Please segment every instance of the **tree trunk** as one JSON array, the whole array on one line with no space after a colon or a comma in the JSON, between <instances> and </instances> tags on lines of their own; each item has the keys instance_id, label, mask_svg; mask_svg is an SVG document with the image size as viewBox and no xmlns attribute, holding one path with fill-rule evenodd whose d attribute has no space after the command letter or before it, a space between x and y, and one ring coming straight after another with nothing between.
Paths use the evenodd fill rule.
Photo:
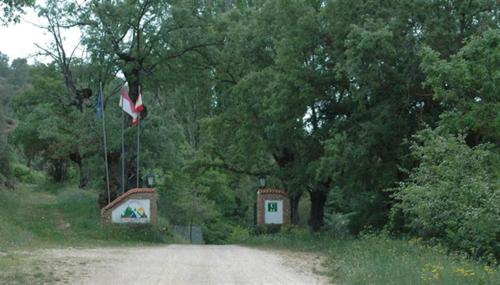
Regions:
<instances>
[{"instance_id":1,"label":"tree trunk","mask_svg":"<svg viewBox=\"0 0 500 285\"><path fill-rule=\"evenodd\" d=\"M299 212L298 207L299 209L299 204L302 193L299 193L301 194L291 196L290 199L290 203L291 219L291 223L295 225L297 225L298 224L300 219Z\"/></svg>"},{"instance_id":2,"label":"tree trunk","mask_svg":"<svg viewBox=\"0 0 500 285\"><path fill-rule=\"evenodd\" d=\"M108 153L108 157L110 188L110 200L112 201L121 195L121 171L122 167L121 162L121 151L112 151ZM136 187L137 180L136 179L136 162L135 158L133 159L125 159L125 183L124 192ZM105 180L105 172L103 172L103 176L104 185L99 195L99 205L103 207L108 204L108 199L107 188Z\"/></svg>"},{"instance_id":3,"label":"tree trunk","mask_svg":"<svg viewBox=\"0 0 500 285\"><path fill-rule=\"evenodd\" d=\"M137 100L139 92L139 88L141 85L141 76L140 78L141 72L141 68L133 68L128 71L124 71L124 74L128 84L129 92L129 96L134 103Z\"/></svg>"},{"instance_id":4,"label":"tree trunk","mask_svg":"<svg viewBox=\"0 0 500 285\"><path fill-rule=\"evenodd\" d=\"M59 183L64 182L67 176L66 169L67 171L64 161L59 159L60 160L53 161L49 173L55 182Z\"/></svg>"},{"instance_id":5,"label":"tree trunk","mask_svg":"<svg viewBox=\"0 0 500 285\"><path fill-rule=\"evenodd\" d=\"M85 168L82 161L81 161L77 163L78 165L80 175L79 184L79 188L81 188L82 189L87 187L88 185L88 176L86 172Z\"/></svg>"},{"instance_id":6,"label":"tree trunk","mask_svg":"<svg viewBox=\"0 0 500 285\"><path fill-rule=\"evenodd\" d=\"M79 188L83 189L87 187L88 185L88 174L85 169L83 159L79 153L75 152L76 153L71 153L69 156L70 160L77 164L78 166L80 179L79 180Z\"/></svg>"},{"instance_id":7,"label":"tree trunk","mask_svg":"<svg viewBox=\"0 0 500 285\"><path fill-rule=\"evenodd\" d=\"M314 232L320 230L324 223L324 208L326 201L327 196L325 192L321 191L310 191L311 207L310 212L309 225Z\"/></svg>"},{"instance_id":8,"label":"tree trunk","mask_svg":"<svg viewBox=\"0 0 500 285\"><path fill-rule=\"evenodd\" d=\"M112 151L107 154L108 158L110 187L110 201L112 201L119 196L121 187L120 188L121 182L121 159L119 151ZM99 199L98 201L101 208L108 204L108 196L106 183L105 172L103 174L104 187L100 190Z\"/></svg>"}]
</instances>

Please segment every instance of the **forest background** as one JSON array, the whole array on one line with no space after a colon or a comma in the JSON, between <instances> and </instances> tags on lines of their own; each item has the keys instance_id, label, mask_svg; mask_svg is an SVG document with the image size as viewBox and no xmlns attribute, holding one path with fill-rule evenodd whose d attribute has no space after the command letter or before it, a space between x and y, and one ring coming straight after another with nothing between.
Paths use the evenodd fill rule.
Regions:
<instances>
[{"instance_id":1,"label":"forest background","mask_svg":"<svg viewBox=\"0 0 500 285\"><path fill-rule=\"evenodd\" d=\"M10 59L0 55L0 183L13 191L22 183L69 183L100 194L99 205L107 203L101 122L96 116L96 103L100 82L104 88L112 198L119 194L121 110L118 106L120 88L126 84L134 101L140 85L147 110L141 123L141 174L156 173L160 213L171 225L194 223L203 227L207 243L225 243L236 233L252 229L258 176L267 175L269 187L287 189L291 198L293 223L301 227L342 236L356 235L368 229L385 230L396 236L408 235L439 243L481 259L498 260L500 256L500 93L500 57L499 8L496 0L454 1L401 0L397 1L325 0L267 1L220 0L206 1L49 1L35 8L47 21L46 31L54 38L51 45L40 48L40 52L50 57L52 62L28 64L27 59ZM126 123L128 189L135 186L135 128ZM83 58L75 57L73 51L65 49L62 30L78 27L82 32ZM2 24L13 24L22 5L34 5L33 1L2 1Z\"/></svg>"}]
</instances>

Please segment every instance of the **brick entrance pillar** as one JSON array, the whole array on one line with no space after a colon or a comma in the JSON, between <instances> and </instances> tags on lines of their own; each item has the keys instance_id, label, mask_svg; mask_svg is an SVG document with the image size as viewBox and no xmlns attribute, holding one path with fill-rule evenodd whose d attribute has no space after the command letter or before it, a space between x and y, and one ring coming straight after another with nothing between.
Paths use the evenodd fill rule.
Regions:
<instances>
[{"instance_id":1,"label":"brick entrance pillar","mask_svg":"<svg viewBox=\"0 0 500 285\"><path fill-rule=\"evenodd\" d=\"M290 224L291 219L290 216L290 202L287 191L282 189L276 189L262 188L257 191L257 225L259 226L275 224Z\"/></svg>"}]
</instances>

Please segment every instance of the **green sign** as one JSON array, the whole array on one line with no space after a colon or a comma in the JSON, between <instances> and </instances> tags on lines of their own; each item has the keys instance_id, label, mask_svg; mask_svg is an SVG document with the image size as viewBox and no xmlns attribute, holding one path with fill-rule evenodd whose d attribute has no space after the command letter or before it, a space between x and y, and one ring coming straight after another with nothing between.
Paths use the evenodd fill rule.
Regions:
<instances>
[{"instance_id":1,"label":"green sign","mask_svg":"<svg viewBox=\"0 0 500 285\"><path fill-rule=\"evenodd\" d=\"M268 204L268 212L276 212L278 211L278 207L277 202L271 202L269 203Z\"/></svg>"}]
</instances>

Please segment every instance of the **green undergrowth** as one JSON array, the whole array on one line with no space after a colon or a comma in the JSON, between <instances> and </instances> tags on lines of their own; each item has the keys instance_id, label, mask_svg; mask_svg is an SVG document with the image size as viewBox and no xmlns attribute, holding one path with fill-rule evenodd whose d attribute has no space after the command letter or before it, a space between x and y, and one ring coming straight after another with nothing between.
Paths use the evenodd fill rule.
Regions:
<instances>
[{"instance_id":1,"label":"green undergrowth","mask_svg":"<svg viewBox=\"0 0 500 285\"><path fill-rule=\"evenodd\" d=\"M159 227L143 227L131 228L114 226L110 227L101 225L100 212L97 201L97 192L88 190L81 190L74 187L61 185L25 186L12 190L0 190L0 253L12 250L46 247L73 246L90 247L108 245L112 246L143 245L161 243L172 241L173 237L168 228L166 222L160 219Z\"/></svg>"},{"instance_id":2,"label":"green undergrowth","mask_svg":"<svg viewBox=\"0 0 500 285\"><path fill-rule=\"evenodd\" d=\"M371 284L376 285L433 284L466 285L473 284L500 284L500 272L497 266L489 265L471 260L464 256L447 253L445 249L438 246L429 246L416 239L393 239L381 234L375 235L371 234L355 239L335 239L325 234L311 234L303 232L291 232L253 236L245 241L247 245L305 251L312 251L326 255L328 272L334 284Z\"/></svg>"}]
</instances>

